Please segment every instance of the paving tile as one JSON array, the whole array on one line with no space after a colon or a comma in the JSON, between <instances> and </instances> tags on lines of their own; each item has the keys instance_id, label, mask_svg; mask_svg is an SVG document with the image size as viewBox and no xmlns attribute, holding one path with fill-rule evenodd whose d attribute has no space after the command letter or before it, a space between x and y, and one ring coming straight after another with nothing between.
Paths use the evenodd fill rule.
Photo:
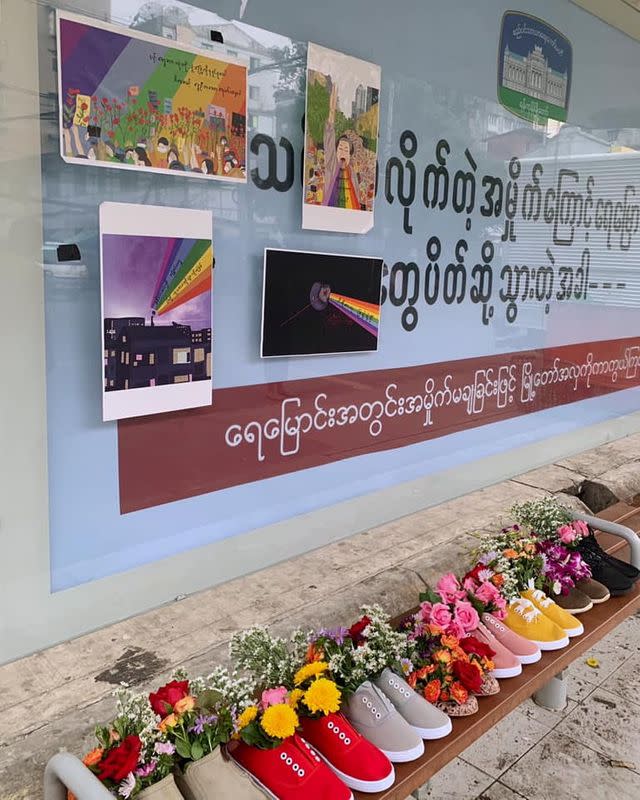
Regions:
<instances>
[{"instance_id":1,"label":"paving tile","mask_svg":"<svg viewBox=\"0 0 640 800\"><path fill-rule=\"evenodd\" d=\"M541 467L517 476L512 480L532 487L554 492L565 491L579 485L584 479L583 475L566 467L551 464L546 466Z\"/></svg>"},{"instance_id":2,"label":"paving tile","mask_svg":"<svg viewBox=\"0 0 640 800\"><path fill-rule=\"evenodd\" d=\"M529 699L519 706L518 711L527 717L552 729L576 707L578 701L568 698L566 709L558 710L553 710L544 708L536 704L533 699Z\"/></svg>"},{"instance_id":3,"label":"paving tile","mask_svg":"<svg viewBox=\"0 0 640 800\"><path fill-rule=\"evenodd\" d=\"M549 733L549 727L527 716L516 709L461 754L462 758L480 769L497 778L542 738Z\"/></svg>"},{"instance_id":4,"label":"paving tile","mask_svg":"<svg viewBox=\"0 0 640 800\"><path fill-rule=\"evenodd\" d=\"M640 655L636 655L628 660L606 680L603 688L623 698L628 697L634 701L640 703Z\"/></svg>"},{"instance_id":5,"label":"paving tile","mask_svg":"<svg viewBox=\"0 0 640 800\"><path fill-rule=\"evenodd\" d=\"M640 770L640 706L611 692L598 688L582 703L577 706L555 729L559 733L571 737L610 758L637 764Z\"/></svg>"},{"instance_id":6,"label":"paving tile","mask_svg":"<svg viewBox=\"0 0 640 800\"><path fill-rule=\"evenodd\" d=\"M492 784L494 780L491 776L460 758L456 758L440 771L420 790L419 795L420 800L472 800Z\"/></svg>"},{"instance_id":7,"label":"paving tile","mask_svg":"<svg viewBox=\"0 0 640 800\"><path fill-rule=\"evenodd\" d=\"M629 770L612 767L607 757L590 749L579 742L560 733L556 729L532 749L501 777L501 782L529 800L602 800L637 800L640 795L640 775Z\"/></svg>"},{"instance_id":8,"label":"paving tile","mask_svg":"<svg viewBox=\"0 0 640 800\"><path fill-rule=\"evenodd\" d=\"M605 681L631 657L640 655L640 620L635 616L630 618L617 627L594 647L578 658L569 669L569 673L575 678L580 678L592 684L600 685ZM596 658L600 665L596 668L589 667L586 662L588 658Z\"/></svg>"},{"instance_id":9,"label":"paving tile","mask_svg":"<svg viewBox=\"0 0 640 800\"><path fill-rule=\"evenodd\" d=\"M512 790L499 781L496 781L489 789L481 793L475 800L524 800L528 800L524 796Z\"/></svg>"},{"instance_id":10,"label":"paving tile","mask_svg":"<svg viewBox=\"0 0 640 800\"><path fill-rule=\"evenodd\" d=\"M567 674L567 695L568 699L580 702L586 699L594 690L598 688L597 683L592 683L580 677L574 676L570 668Z\"/></svg>"}]
</instances>

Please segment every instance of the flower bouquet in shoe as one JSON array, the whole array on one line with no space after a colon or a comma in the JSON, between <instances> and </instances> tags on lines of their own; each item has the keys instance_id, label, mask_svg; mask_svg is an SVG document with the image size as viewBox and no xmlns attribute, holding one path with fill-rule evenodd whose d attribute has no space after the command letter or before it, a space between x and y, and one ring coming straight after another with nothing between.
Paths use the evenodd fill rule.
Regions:
<instances>
[{"instance_id":1,"label":"flower bouquet in shoe","mask_svg":"<svg viewBox=\"0 0 640 800\"><path fill-rule=\"evenodd\" d=\"M302 768L302 777L310 775L312 766L315 782L329 785L329 780L324 773L330 771L331 779L337 781L342 788L336 791L336 797L343 797L347 785L353 788L364 788L369 772L358 768L358 761L370 745L361 738L339 711L342 700L341 690L328 672L328 664L319 660L309 645L309 636L296 630L289 639L274 636L265 627L254 627L233 636L230 646L230 657L257 682L261 695L260 704L249 708L239 722L241 744L231 751L232 756L279 798L282 794L282 770L293 769L293 776L288 776L290 782L300 778L300 758L289 752L293 747L304 755L305 764ZM271 749L264 737L286 732L273 726L293 721L292 713L296 717L294 729L299 728L300 732L286 739L280 746L273 742ZM377 751L372 758L382 760L382 767L372 779L374 792L393 771L387 759ZM273 776L270 772L271 756L263 754L269 749L276 750L283 763ZM278 707L284 704L289 707L289 712ZM303 785L298 779L297 784L301 789Z\"/></svg>"},{"instance_id":2,"label":"flower bouquet in shoe","mask_svg":"<svg viewBox=\"0 0 640 800\"><path fill-rule=\"evenodd\" d=\"M153 786L158 800L177 800L181 797L175 784L172 774L176 761L175 748L168 739L167 732L158 728L156 715L151 708L146 695L134 693L124 686L115 691L117 715L109 725L97 727L95 731L98 746L84 757L83 762L114 795L123 798L143 798Z\"/></svg>"},{"instance_id":3,"label":"flower bouquet in shoe","mask_svg":"<svg viewBox=\"0 0 640 800\"><path fill-rule=\"evenodd\" d=\"M397 672L392 672L391 668L398 665L410 655L406 636L395 631L388 622L385 612L379 605L362 608L362 617L348 629L322 630L312 637L309 656L323 659L323 663L328 663L331 673L345 695L344 714L352 728L372 744L391 762L402 762L414 760L424 753L424 744L417 728L428 727L427 713L420 714L413 703L405 716L397 707L413 699L411 691ZM302 730L306 736L306 724ZM319 750L322 745L316 740ZM423 724L414 724L417 720Z\"/></svg>"},{"instance_id":4,"label":"flower bouquet in shoe","mask_svg":"<svg viewBox=\"0 0 640 800\"><path fill-rule=\"evenodd\" d=\"M480 536L480 545L475 554L478 561L485 564L491 569L503 577L502 593L508 602L504 624L518 635L530 640L541 650L558 649L566 646L569 642L565 631L542 612L525 593L535 586L538 592L543 584L544 559L537 549L537 542L530 532L518 525L502 529L500 534Z\"/></svg>"},{"instance_id":5,"label":"flower bouquet in shoe","mask_svg":"<svg viewBox=\"0 0 640 800\"><path fill-rule=\"evenodd\" d=\"M238 729L238 721L251 701L253 684L245 679L228 673L226 669L219 667L208 677L189 680L182 669L174 672L172 681L149 695L149 703L158 720L158 729L164 732L170 745L175 751L176 764L175 777L182 795L188 800L212 800L217 797L218 787L224 786L226 791L241 800L253 800L264 796L247 777L227 758L226 747Z\"/></svg>"},{"instance_id":6,"label":"flower bouquet in shoe","mask_svg":"<svg viewBox=\"0 0 640 800\"><path fill-rule=\"evenodd\" d=\"M446 634L442 628L425 622L420 612L413 617L406 620L403 627L414 647L413 660L414 668L407 678L408 684L447 715L452 717L467 716L477 712L478 704L472 689L480 689L484 677L476 666L471 666L467 655L460 646L460 641L454 636ZM454 673L454 665L457 661L459 665Z\"/></svg>"},{"instance_id":7,"label":"flower bouquet in shoe","mask_svg":"<svg viewBox=\"0 0 640 800\"><path fill-rule=\"evenodd\" d=\"M578 552L567 547L551 539L538 542L538 550L542 554L544 562L543 570L544 582L544 591L563 609L572 615L584 613L593 607L593 603L590 597L577 588L578 584L589 581L592 577L591 569Z\"/></svg>"},{"instance_id":8,"label":"flower bouquet in shoe","mask_svg":"<svg viewBox=\"0 0 640 800\"><path fill-rule=\"evenodd\" d=\"M610 591L620 587L624 593L632 586L626 577L620 575L615 566L597 558L590 560L585 551L589 550L590 531L588 525L580 520L573 520L571 511L552 497L545 497L514 505L510 512L514 519L532 529L539 540L553 542L573 551L577 550L590 569L591 575L577 580L574 586L561 596L571 596L567 602L561 600L560 604L568 610L573 606L575 614L578 606L604 602L610 597ZM575 592L582 592L582 597Z\"/></svg>"}]
</instances>

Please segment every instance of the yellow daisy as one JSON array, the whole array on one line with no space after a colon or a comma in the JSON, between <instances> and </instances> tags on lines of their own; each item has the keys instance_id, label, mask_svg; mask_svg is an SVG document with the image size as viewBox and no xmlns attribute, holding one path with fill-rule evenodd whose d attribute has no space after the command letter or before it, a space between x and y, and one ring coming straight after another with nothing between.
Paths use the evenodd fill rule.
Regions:
<instances>
[{"instance_id":1,"label":"yellow daisy","mask_svg":"<svg viewBox=\"0 0 640 800\"><path fill-rule=\"evenodd\" d=\"M312 682L312 683L305 693L303 701L307 708L313 713L321 712L326 715L330 713L335 713L340 709L341 693L336 684L332 681L325 678L320 678Z\"/></svg>"},{"instance_id":2,"label":"yellow daisy","mask_svg":"<svg viewBox=\"0 0 640 800\"><path fill-rule=\"evenodd\" d=\"M321 661L316 661L305 665L298 670L294 677L294 682L296 686L298 686L305 682L308 678L320 675L327 671L329 667L328 663Z\"/></svg>"},{"instance_id":3,"label":"yellow daisy","mask_svg":"<svg viewBox=\"0 0 640 800\"><path fill-rule=\"evenodd\" d=\"M237 724L238 730L241 730L248 726L250 723L254 721L258 713L258 710L256 706L250 706L243 711L238 719Z\"/></svg>"},{"instance_id":4,"label":"yellow daisy","mask_svg":"<svg viewBox=\"0 0 640 800\"><path fill-rule=\"evenodd\" d=\"M268 707L264 712L260 724L265 732L271 737L277 739L285 739L293 735L299 723L298 716L292 707L286 704L279 704Z\"/></svg>"}]
</instances>

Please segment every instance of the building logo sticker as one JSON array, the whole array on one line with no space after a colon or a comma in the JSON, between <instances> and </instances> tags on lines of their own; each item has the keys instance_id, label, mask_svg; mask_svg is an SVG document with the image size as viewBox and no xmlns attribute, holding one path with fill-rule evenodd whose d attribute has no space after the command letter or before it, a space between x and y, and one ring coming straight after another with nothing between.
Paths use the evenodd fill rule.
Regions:
<instances>
[{"instance_id":1,"label":"building logo sticker","mask_svg":"<svg viewBox=\"0 0 640 800\"><path fill-rule=\"evenodd\" d=\"M498 98L503 105L514 114L533 123L545 125L550 118L566 123L569 104L572 72L572 48L568 39L556 29L539 19L519 12L507 11L503 17L498 58Z\"/></svg>"}]
</instances>

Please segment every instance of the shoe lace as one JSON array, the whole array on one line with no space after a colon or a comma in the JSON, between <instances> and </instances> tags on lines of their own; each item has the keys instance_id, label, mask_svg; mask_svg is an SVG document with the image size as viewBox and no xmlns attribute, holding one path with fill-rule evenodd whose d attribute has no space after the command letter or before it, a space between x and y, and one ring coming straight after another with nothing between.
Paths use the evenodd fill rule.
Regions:
<instances>
[{"instance_id":1,"label":"shoe lace","mask_svg":"<svg viewBox=\"0 0 640 800\"><path fill-rule=\"evenodd\" d=\"M514 611L524 618L525 622L533 622L537 617L542 615L539 609L538 609L529 601L525 599L520 599L512 602L511 607Z\"/></svg>"},{"instance_id":2,"label":"shoe lace","mask_svg":"<svg viewBox=\"0 0 640 800\"><path fill-rule=\"evenodd\" d=\"M545 593L537 589L532 590L532 594L535 599L542 607L546 608L552 604L553 602Z\"/></svg>"}]
</instances>

